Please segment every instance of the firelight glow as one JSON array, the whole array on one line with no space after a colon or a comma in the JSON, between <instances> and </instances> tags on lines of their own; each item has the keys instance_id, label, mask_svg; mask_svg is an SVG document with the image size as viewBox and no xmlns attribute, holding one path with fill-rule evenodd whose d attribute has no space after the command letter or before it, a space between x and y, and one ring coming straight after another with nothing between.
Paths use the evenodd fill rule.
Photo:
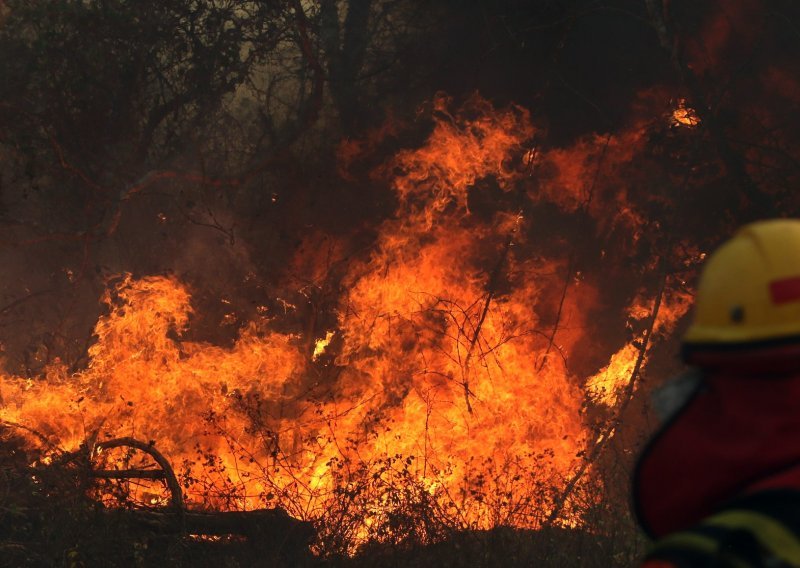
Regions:
<instances>
[{"instance_id":1,"label":"firelight glow","mask_svg":"<svg viewBox=\"0 0 800 568\"><path fill-rule=\"evenodd\" d=\"M437 101L440 118L422 147L400 151L387 165L397 202L397 214L383 222L370 255L349 262L335 328L316 341L276 331L267 318L244 325L232 347L184 340L193 310L189 287L175 276L122 277L110 286L102 300L109 310L97 322L86 368L73 373L56 363L39 380L2 376L2 419L27 426L62 450L75 450L80 444L124 435L151 441L170 460L184 485L187 508L224 510L279 506L298 517L316 518L338 507L348 494L360 512L348 535L354 546L370 538L398 505L385 490L357 492L360 483L407 487L407 495L434 500L443 511L457 509L465 527L486 528L500 524L535 528L546 518L556 498L542 486L562 488L577 469L591 433L582 410L586 395L612 406L619 389L628 382L640 350L630 342L608 356L608 365L588 380L573 374L568 365L570 352L591 343L584 306L597 302L598 291L588 279L571 286L563 301L562 326L550 340L539 314L547 301L542 276L566 271L567 258L524 258L515 253L529 222L514 207L483 217L472 212L470 192L488 176L511 201L531 172L525 159L535 130L525 109L513 106L501 110L476 97L469 112L454 112L445 98ZM689 306L685 298L666 296L656 327L671 329ZM109 451L96 455L106 469L130 467L131 456ZM648 318L652 307L649 298L636 298L628 313L634 321ZM155 481L138 495L152 504L165 502L163 488ZM624 222L638 222L634 211L619 207ZM114 506L113 496L99 488L98 500ZM333 359L320 371L322 354ZM341 340L331 352L334 334ZM580 522L566 515L568 525Z\"/></svg>"}]
</instances>

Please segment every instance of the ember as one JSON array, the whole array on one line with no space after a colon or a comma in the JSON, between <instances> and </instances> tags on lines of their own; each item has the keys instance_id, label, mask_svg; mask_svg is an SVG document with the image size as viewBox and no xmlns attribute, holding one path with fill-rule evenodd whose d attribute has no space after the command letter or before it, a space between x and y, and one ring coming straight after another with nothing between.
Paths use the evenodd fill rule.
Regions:
<instances>
[{"instance_id":1,"label":"ember","mask_svg":"<svg viewBox=\"0 0 800 568\"><path fill-rule=\"evenodd\" d=\"M692 108L688 107L685 99L680 99L677 107L673 112L672 119L673 117L673 124L677 126L695 127L700 124L700 119L697 114Z\"/></svg>"}]
</instances>

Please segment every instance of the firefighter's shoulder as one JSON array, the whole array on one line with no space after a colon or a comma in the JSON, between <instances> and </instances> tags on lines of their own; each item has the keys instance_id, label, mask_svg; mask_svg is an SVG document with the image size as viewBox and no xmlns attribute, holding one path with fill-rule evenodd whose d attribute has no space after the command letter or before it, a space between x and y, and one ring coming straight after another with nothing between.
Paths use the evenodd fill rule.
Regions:
<instances>
[{"instance_id":1,"label":"firefighter's shoulder","mask_svg":"<svg viewBox=\"0 0 800 568\"><path fill-rule=\"evenodd\" d=\"M642 564L641 568L687 568L714 567L722 568L789 567L800 567L800 490L769 490L739 498L696 525L686 530L670 534L655 542Z\"/></svg>"}]
</instances>

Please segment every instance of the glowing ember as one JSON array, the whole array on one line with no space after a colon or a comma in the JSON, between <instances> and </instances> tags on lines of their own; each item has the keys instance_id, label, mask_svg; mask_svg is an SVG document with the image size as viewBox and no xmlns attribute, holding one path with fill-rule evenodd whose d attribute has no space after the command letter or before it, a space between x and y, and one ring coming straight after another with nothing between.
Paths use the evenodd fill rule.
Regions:
<instances>
[{"instance_id":1,"label":"glowing ember","mask_svg":"<svg viewBox=\"0 0 800 568\"><path fill-rule=\"evenodd\" d=\"M679 99L677 108L673 111L672 118L672 123L676 126L695 127L699 125L701 121L695 110L687 106L687 101L684 99Z\"/></svg>"}]
</instances>

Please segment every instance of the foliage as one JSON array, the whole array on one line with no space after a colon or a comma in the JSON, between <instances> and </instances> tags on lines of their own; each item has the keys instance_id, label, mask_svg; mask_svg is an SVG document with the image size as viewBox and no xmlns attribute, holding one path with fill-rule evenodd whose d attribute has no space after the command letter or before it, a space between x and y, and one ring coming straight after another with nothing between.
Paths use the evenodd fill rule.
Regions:
<instances>
[{"instance_id":1,"label":"foliage","mask_svg":"<svg viewBox=\"0 0 800 568\"><path fill-rule=\"evenodd\" d=\"M541 562L553 567L586 566L627 566L639 555L641 543L629 523L619 524L618 512L598 500L579 512L593 530L547 525L538 530L513 529L501 521L492 530L477 530L464 523L464 497L495 500L498 514L507 509L508 481L528 484L519 472L511 481L501 469L495 479L465 480L465 492L442 509L426 487L421 487L409 470L414 460L396 456L374 464L341 464L333 469L338 474L334 505L317 520L318 537L312 547L315 557L300 549L278 549L261 541L236 538L201 539L145 528L131 522L124 509L108 510L86 494L89 486L87 463L76 454L62 454L44 464L39 452L24 449L31 445L7 427L3 430L2 497L0 504L0 546L4 566L143 566L167 564L177 566L332 566L350 568L378 566L421 566L476 567L528 565ZM368 534L354 534L362 527L365 513L372 519ZM534 492L552 490L541 485L527 487ZM352 544L356 537L363 541L356 550Z\"/></svg>"}]
</instances>

